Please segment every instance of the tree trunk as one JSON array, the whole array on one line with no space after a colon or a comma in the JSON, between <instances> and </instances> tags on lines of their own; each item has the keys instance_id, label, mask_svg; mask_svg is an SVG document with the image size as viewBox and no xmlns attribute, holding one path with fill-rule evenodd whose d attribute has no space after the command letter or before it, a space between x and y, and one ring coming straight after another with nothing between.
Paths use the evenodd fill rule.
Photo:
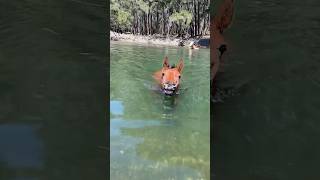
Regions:
<instances>
[{"instance_id":1,"label":"tree trunk","mask_svg":"<svg viewBox=\"0 0 320 180\"><path fill-rule=\"evenodd\" d=\"M198 20L197 21L198 23L197 28L198 26L197 32L198 36L200 34L199 30L200 32L200 0L198 0L198 7L197 16Z\"/></svg>"},{"instance_id":2,"label":"tree trunk","mask_svg":"<svg viewBox=\"0 0 320 180\"><path fill-rule=\"evenodd\" d=\"M157 10L156 23L156 29L157 33L159 33L158 28L159 30L159 16L158 7L157 5Z\"/></svg>"},{"instance_id":3,"label":"tree trunk","mask_svg":"<svg viewBox=\"0 0 320 180\"><path fill-rule=\"evenodd\" d=\"M197 36L197 14L196 1L195 0L193 1L194 3L194 36Z\"/></svg>"},{"instance_id":4,"label":"tree trunk","mask_svg":"<svg viewBox=\"0 0 320 180\"><path fill-rule=\"evenodd\" d=\"M144 35L147 35L147 25L146 14L145 12L143 17L144 21Z\"/></svg>"},{"instance_id":5,"label":"tree trunk","mask_svg":"<svg viewBox=\"0 0 320 180\"><path fill-rule=\"evenodd\" d=\"M165 35L166 26L165 15L165 9L163 6L163 30L162 34Z\"/></svg>"}]
</instances>

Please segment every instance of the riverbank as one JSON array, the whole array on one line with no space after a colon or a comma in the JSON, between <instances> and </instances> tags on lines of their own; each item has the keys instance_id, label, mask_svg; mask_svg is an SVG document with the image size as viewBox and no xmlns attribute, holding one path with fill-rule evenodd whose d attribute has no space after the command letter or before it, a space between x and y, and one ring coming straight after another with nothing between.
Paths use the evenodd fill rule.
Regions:
<instances>
[{"instance_id":1,"label":"riverbank","mask_svg":"<svg viewBox=\"0 0 320 180\"><path fill-rule=\"evenodd\" d=\"M182 40L181 38L171 37L164 37L160 35L145 36L141 35L126 34L122 34L111 31L110 32L110 40L112 41L116 41L133 42L143 44L159 45L172 46L188 46L191 42L195 42L199 40L199 39L192 38L185 40L186 39ZM207 36L203 38L211 38Z\"/></svg>"}]
</instances>

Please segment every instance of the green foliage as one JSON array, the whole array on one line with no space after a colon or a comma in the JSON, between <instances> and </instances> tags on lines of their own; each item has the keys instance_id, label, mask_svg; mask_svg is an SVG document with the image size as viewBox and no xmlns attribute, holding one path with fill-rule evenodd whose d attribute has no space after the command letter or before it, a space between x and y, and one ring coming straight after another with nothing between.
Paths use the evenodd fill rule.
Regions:
<instances>
[{"instance_id":1,"label":"green foliage","mask_svg":"<svg viewBox=\"0 0 320 180\"><path fill-rule=\"evenodd\" d=\"M110 7L111 12L120 10L120 5L118 1L116 0L111 0Z\"/></svg>"},{"instance_id":2,"label":"green foliage","mask_svg":"<svg viewBox=\"0 0 320 180\"><path fill-rule=\"evenodd\" d=\"M148 12L149 10L149 8L148 3L147 3L142 0L137 0L136 3L136 5L139 9L140 10L143 12Z\"/></svg>"},{"instance_id":3,"label":"green foliage","mask_svg":"<svg viewBox=\"0 0 320 180\"><path fill-rule=\"evenodd\" d=\"M118 23L120 27L127 28L131 25L132 17L131 19L131 14L125 11L121 10L119 10L117 14L117 23Z\"/></svg>"},{"instance_id":4,"label":"green foliage","mask_svg":"<svg viewBox=\"0 0 320 180\"><path fill-rule=\"evenodd\" d=\"M132 22L132 18L130 10L131 2L130 0L123 1L117 0L112 0L111 3L110 10L111 28L117 27L118 28L123 29L127 29L131 26Z\"/></svg>"},{"instance_id":5,"label":"green foliage","mask_svg":"<svg viewBox=\"0 0 320 180\"><path fill-rule=\"evenodd\" d=\"M169 17L170 21L180 23L178 24L183 23L186 25L189 25L191 22L192 18L192 14L186 10L181 10L183 11L174 13Z\"/></svg>"},{"instance_id":6,"label":"green foliage","mask_svg":"<svg viewBox=\"0 0 320 180\"><path fill-rule=\"evenodd\" d=\"M111 30L120 31L131 31L131 33L137 33L145 35L155 34L170 35L181 35L190 33L191 36L196 36L199 34L204 34L208 33L208 29L209 23L208 19L209 15L209 0L138 0L111 0L110 12Z\"/></svg>"}]
</instances>

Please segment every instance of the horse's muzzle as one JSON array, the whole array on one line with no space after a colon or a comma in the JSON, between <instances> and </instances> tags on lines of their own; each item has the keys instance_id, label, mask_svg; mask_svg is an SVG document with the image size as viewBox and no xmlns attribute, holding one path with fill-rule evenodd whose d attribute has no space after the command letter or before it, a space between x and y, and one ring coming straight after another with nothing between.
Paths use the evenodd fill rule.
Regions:
<instances>
[{"instance_id":1,"label":"horse's muzzle","mask_svg":"<svg viewBox=\"0 0 320 180\"><path fill-rule=\"evenodd\" d=\"M166 95L173 95L176 91L178 89L178 85L174 84L163 84L162 89L163 93Z\"/></svg>"}]
</instances>

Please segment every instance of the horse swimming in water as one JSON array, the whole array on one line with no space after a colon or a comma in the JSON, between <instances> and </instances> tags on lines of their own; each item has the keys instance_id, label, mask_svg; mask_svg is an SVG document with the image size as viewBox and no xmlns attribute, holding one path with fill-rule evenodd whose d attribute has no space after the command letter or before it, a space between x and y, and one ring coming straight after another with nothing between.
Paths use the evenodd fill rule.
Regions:
<instances>
[{"instance_id":1,"label":"horse swimming in water","mask_svg":"<svg viewBox=\"0 0 320 180\"><path fill-rule=\"evenodd\" d=\"M154 78L160 86L160 90L166 95L172 95L177 94L178 89L179 89L182 72L184 65L183 59L181 58L178 63L176 67L175 65L170 66L168 58L169 57L165 57L162 64L162 68L159 71L155 72L153 76Z\"/></svg>"}]
</instances>

